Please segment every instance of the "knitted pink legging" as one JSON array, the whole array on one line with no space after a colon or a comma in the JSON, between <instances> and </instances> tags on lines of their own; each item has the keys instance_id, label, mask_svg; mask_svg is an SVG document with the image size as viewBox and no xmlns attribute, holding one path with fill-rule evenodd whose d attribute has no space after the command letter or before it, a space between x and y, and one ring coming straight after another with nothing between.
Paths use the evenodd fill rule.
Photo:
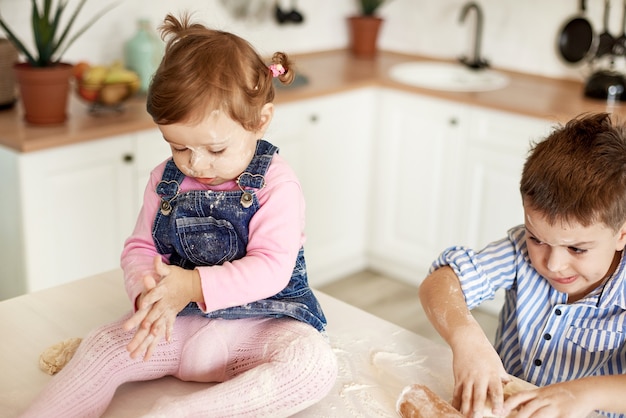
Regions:
<instances>
[{"instance_id":1,"label":"knitted pink legging","mask_svg":"<svg viewBox=\"0 0 626 418\"><path fill-rule=\"evenodd\" d=\"M262 417L287 417L321 400L333 386L337 372L336 359L329 344L319 332L307 324L291 319L258 318L235 320L210 320L200 316L184 316L177 318L171 342L161 342L149 360L131 359L126 347L134 333L122 330L122 324L127 317L93 331L83 341L71 361L56 375L22 417L97 417L103 414L119 386L126 382L152 380L168 375L176 376L182 380L204 382L223 382L181 397L161 399L147 416L156 417L232 417L239 416Z\"/></svg>"}]
</instances>

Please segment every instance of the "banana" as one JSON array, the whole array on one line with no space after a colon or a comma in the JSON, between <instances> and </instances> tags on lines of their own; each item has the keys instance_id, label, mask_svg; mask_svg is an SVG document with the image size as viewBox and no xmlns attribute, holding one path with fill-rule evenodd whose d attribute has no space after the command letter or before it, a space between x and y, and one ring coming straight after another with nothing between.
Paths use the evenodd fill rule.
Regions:
<instances>
[{"instance_id":1,"label":"banana","mask_svg":"<svg viewBox=\"0 0 626 418\"><path fill-rule=\"evenodd\" d=\"M97 86L103 84L108 72L109 71L107 67L101 65L97 65L89 68L84 72L83 79L83 83L89 85Z\"/></svg>"}]
</instances>

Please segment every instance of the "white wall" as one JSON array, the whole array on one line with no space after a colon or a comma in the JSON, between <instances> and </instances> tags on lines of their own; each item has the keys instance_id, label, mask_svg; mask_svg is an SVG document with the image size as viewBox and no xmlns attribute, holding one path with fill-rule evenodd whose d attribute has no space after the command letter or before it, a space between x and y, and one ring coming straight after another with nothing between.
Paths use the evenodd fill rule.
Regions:
<instances>
[{"instance_id":1,"label":"white wall","mask_svg":"<svg viewBox=\"0 0 626 418\"><path fill-rule=\"evenodd\" d=\"M149 18L155 27L167 12L193 11L199 20L216 28L235 32L252 42L264 56L279 50L296 53L342 48L349 44L345 18L356 10L356 0L278 0L288 10L294 2L306 17L303 25L278 25L269 12L274 0L252 0L257 5L266 5L268 11L263 19L236 19L224 9L222 2L237 2L232 0L122 0L118 7L106 15L79 39L65 56L68 61L86 60L105 63L121 57L124 42L133 35L138 17ZM582 78L587 69L582 66L568 66L560 60L556 47L557 35L565 21L577 13L578 0L477 0L484 10L485 20L482 50L484 56L496 67L554 77ZM467 54L473 39L474 15L469 16L463 24L459 24L459 13L464 0L391 0L379 12L385 19L379 44L381 48L394 51L415 53L444 58L455 58ZM30 0L0 0L0 13L13 24L17 32L29 37ZM603 0L587 0L588 14L596 30L601 32ZM616 37L621 33L622 1L613 0L610 18L610 29ZM80 16L83 23L110 0L90 0ZM78 0L70 0L72 6Z\"/></svg>"}]
</instances>

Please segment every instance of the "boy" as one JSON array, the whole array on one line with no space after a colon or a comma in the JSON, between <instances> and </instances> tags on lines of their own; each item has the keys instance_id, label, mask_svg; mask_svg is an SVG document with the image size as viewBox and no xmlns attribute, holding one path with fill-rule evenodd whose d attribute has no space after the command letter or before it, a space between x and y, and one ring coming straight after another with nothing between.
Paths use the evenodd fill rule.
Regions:
<instances>
[{"instance_id":1,"label":"boy","mask_svg":"<svg viewBox=\"0 0 626 418\"><path fill-rule=\"evenodd\" d=\"M487 397L491 400L494 413L505 415L519 407L517 418L538 417L585 417L594 410L610 411L610 417L626 417L626 260L622 257L626 241L626 126L613 123L609 114L601 113L581 116L556 129L543 141L534 146L524 166L520 187L524 211L524 224L510 229L507 238L490 244L478 252L462 247L452 247L445 250L433 264L429 275L420 286L419 296L430 321L452 349L455 385L452 404L466 416L480 416ZM484 301L492 298L500 287L507 290L493 347L469 311ZM504 403L502 384L510 374L537 385L539 389L515 394Z\"/></svg>"}]
</instances>

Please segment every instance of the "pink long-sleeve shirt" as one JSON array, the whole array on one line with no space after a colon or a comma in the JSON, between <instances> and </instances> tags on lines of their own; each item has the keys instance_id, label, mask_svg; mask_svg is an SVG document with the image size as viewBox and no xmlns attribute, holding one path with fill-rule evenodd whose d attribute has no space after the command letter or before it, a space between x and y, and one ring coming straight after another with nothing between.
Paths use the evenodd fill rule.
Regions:
<instances>
[{"instance_id":1,"label":"pink long-sleeve shirt","mask_svg":"<svg viewBox=\"0 0 626 418\"><path fill-rule=\"evenodd\" d=\"M196 267L200 274L204 303L198 306L205 312L241 305L272 296L285 288L291 277L299 249L304 245L305 203L300 184L294 172L280 155L275 154L265 176L266 186L255 192L260 205L249 225L249 238L245 257L216 266ZM152 171L144 195L143 204L132 235L126 240L121 257L121 266L124 272L126 290L132 304L144 289L143 276L150 274L158 280L153 268L153 258L159 254L152 238L152 229L157 211L160 207L160 198L155 190L162 177L166 162L162 162ZM240 190L234 180L217 186L210 186L197 182L194 178L186 177L180 186L180 193L192 190L208 190L219 191ZM168 264L170 255L162 255L163 260Z\"/></svg>"}]
</instances>

